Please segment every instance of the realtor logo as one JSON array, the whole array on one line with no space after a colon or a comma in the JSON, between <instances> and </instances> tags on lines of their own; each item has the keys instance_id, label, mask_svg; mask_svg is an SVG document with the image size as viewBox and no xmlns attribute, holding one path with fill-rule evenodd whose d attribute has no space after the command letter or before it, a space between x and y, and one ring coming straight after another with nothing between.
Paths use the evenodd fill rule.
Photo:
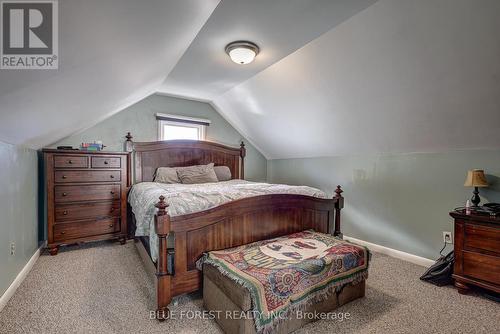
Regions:
<instances>
[{"instance_id":1,"label":"realtor logo","mask_svg":"<svg viewBox=\"0 0 500 334\"><path fill-rule=\"evenodd\" d=\"M16 0L4 0L0 2L1 8L1 12L0 16L1 20L1 56L0 69L58 69L58 20L57 0L40 1Z\"/></svg>"}]
</instances>

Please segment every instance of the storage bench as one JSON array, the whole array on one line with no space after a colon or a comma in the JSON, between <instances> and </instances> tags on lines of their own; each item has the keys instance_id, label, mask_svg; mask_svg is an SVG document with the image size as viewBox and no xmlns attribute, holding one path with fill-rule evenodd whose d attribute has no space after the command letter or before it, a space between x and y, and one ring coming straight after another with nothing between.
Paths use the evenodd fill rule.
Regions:
<instances>
[{"instance_id":1,"label":"storage bench","mask_svg":"<svg viewBox=\"0 0 500 334\"><path fill-rule=\"evenodd\" d=\"M210 265L204 265L203 270L203 298L204 308L209 311L213 311L216 315L215 320L225 333L232 334L240 333L245 334L256 333L254 320L240 315L246 314L252 310L251 300L249 291L241 285L223 275L214 267ZM342 288L339 292L330 294L324 301L308 305L301 313L328 313L349 302L365 296L365 280L364 280L355 285L348 284ZM287 320L279 324L277 330L272 332L281 334L290 333L317 319L306 317L297 318L297 312L288 316Z\"/></svg>"},{"instance_id":2,"label":"storage bench","mask_svg":"<svg viewBox=\"0 0 500 334\"><path fill-rule=\"evenodd\" d=\"M226 333L290 333L310 322L321 319L335 320L334 310L347 303L365 295L365 283L368 273L368 264L370 256L368 249L313 231L305 231L299 233L225 250L209 252L202 261L203 277L203 299L205 309L211 312L217 322Z\"/></svg>"}]
</instances>

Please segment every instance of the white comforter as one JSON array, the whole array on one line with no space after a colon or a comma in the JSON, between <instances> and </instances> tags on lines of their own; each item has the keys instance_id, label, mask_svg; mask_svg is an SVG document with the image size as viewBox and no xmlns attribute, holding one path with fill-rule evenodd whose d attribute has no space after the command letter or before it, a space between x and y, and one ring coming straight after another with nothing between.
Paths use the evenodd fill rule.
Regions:
<instances>
[{"instance_id":1,"label":"white comforter","mask_svg":"<svg viewBox=\"0 0 500 334\"><path fill-rule=\"evenodd\" d=\"M232 180L222 182L198 184L169 184L150 182L145 182L134 185L131 190L128 200L135 215L137 228L135 236L149 236L152 260L156 261L158 256L158 240L154 228L154 215L156 211L155 205L159 200L159 196L163 195L169 205L168 212L172 217L206 210L234 200L268 194L294 194L310 196L320 198L327 198L326 194L318 189L306 186L294 186L278 184L258 183L241 180Z\"/></svg>"}]
</instances>

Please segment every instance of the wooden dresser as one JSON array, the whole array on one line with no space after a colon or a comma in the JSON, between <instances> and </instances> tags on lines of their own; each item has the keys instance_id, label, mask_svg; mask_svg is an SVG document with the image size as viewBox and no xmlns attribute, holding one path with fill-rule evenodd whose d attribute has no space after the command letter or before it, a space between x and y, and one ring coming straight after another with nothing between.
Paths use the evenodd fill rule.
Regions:
<instances>
[{"instance_id":1,"label":"wooden dresser","mask_svg":"<svg viewBox=\"0 0 500 334\"><path fill-rule=\"evenodd\" d=\"M455 260L453 277L459 293L466 294L469 290L471 285L477 286L500 293L500 217L491 217L487 215L467 215L463 213L450 212L450 214L455 220L455 229L454 246Z\"/></svg>"},{"instance_id":2,"label":"wooden dresser","mask_svg":"<svg viewBox=\"0 0 500 334\"><path fill-rule=\"evenodd\" d=\"M44 168L46 189L48 245L51 255L57 255L59 245L79 242L112 239L119 239L121 243L125 243L127 234L127 206L126 201L129 182L128 166L129 162L129 154L122 152L93 152L43 149L45 169Z\"/></svg>"}]
</instances>

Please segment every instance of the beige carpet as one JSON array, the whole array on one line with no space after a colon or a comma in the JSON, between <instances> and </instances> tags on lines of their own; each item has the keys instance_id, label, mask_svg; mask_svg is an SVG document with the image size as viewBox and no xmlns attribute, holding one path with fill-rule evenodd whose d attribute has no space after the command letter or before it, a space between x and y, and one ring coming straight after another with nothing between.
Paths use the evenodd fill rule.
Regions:
<instances>
[{"instance_id":1,"label":"beige carpet","mask_svg":"<svg viewBox=\"0 0 500 334\"><path fill-rule=\"evenodd\" d=\"M116 243L99 243L92 246L74 246L54 257L42 255L27 278L5 308L0 314L0 333L220 333L220 328L211 320L172 320L162 323L149 319L149 310L154 308L152 293L153 286L144 272L141 261L133 244L130 242L123 246ZM499 333L500 319L500 305L479 296L461 296L451 287L439 288L418 280L424 268L379 254L374 254L367 286L366 297L341 307L335 312L350 312L350 319L342 321L326 320L313 323L301 329L299 333ZM179 299L177 305L172 308L178 312L200 310L202 303L199 295L189 295Z\"/></svg>"}]
</instances>

